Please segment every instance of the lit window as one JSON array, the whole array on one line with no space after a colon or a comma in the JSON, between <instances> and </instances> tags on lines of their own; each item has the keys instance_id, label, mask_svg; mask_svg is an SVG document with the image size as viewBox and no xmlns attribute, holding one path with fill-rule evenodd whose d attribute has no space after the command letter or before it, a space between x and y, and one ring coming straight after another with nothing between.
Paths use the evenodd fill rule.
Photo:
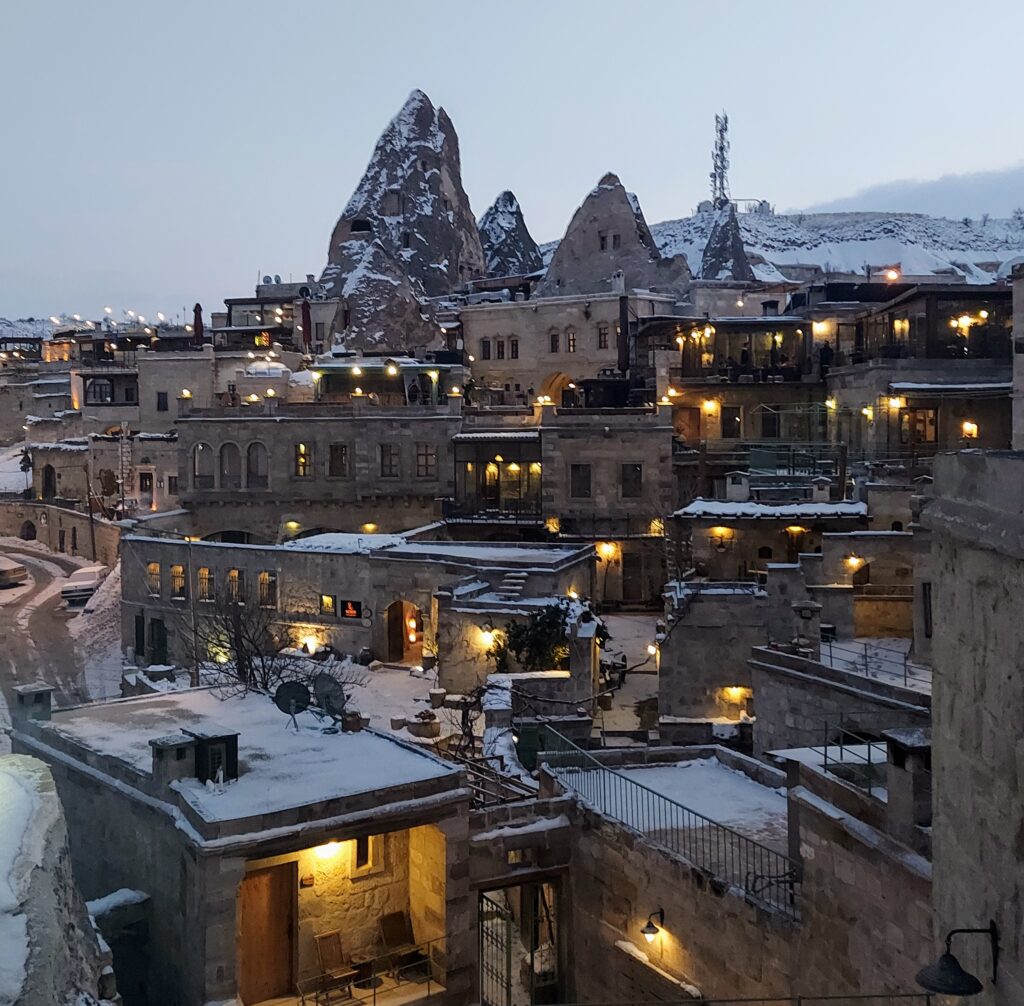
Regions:
<instances>
[{"instance_id":1,"label":"lit window","mask_svg":"<svg viewBox=\"0 0 1024 1006\"><path fill-rule=\"evenodd\" d=\"M266 607L276 608L278 601L277 577L276 573L269 571L260 571L258 575L258 590L259 606Z\"/></svg>"},{"instance_id":2,"label":"lit window","mask_svg":"<svg viewBox=\"0 0 1024 1006\"><path fill-rule=\"evenodd\" d=\"M306 478L312 476L312 459L313 455L312 446L304 443L295 444L294 453L294 473L295 477Z\"/></svg>"},{"instance_id":3,"label":"lit window","mask_svg":"<svg viewBox=\"0 0 1024 1006\"><path fill-rule=\"evenodd\" d=\"M237 569L230 569L228 572L227 583L229 600L237 602L243 600L245 590L244 571Z\"/></svg>"},{"instance_id":4,"label":"lit window","mask_svg":"<svg viewBox=\"0 0 1024 1006\"><path fill-rule=\"evenodd\" d=\"M197 572L197 593L199 601L210 601L214 600L215 582L214 572L209 567L200 567Z\"/></svg>"},{"instance_id":5,"label":"lit window","mask_svg":"<svg viewBox=\"0 0 1024 1006\"><path fill-rule=\"evenodd\" d=\"M159 562L149 562L146 567L147 577L147 585L149 593L154 596L159 596L161 589L161 567Z\"/></svg>"},{"instance_id":6,"label":"lit window","mask_svg":"<svg viewBox=\"0 0 1024 1006\"><path fill-rule=\"evenodd\" d=\"M565 348L567 353L575 353L576 349L576 335L574 330L570 329L566 331L566 344Z\"/></svg>"},{"instance_id":7,"label":"lit window","mask_svg":"<svg viewBox=\"0 0 1024 1006\"><path fill-rule=\"evenodd\" d=\"M336 597L333 595L320 594L320 615L335 616L337 612L337 606Z\"/></svg>"},{"instance_id":8,"label":"lit window","mask_svg":"<svg viewBox=\"0 0 1024 1006\"><path fill-rule=\"evenodd\" d=\"M171 597L175 599L183 599L186 595L186 579L184 566L179 564L175 564L170 567L170 579Z\"/></svg>"},{"instance_id":9,"label":"lit window","mask_svg":"<svg viewBox=\"0 0 1024 1006\"><path fill-rule=\"evenodd\" d=\"M418 478L432 478L436 477L437 471L437 451L434 445L421 443L416 445L416 473Z\"/></svg>"}]
</instances>

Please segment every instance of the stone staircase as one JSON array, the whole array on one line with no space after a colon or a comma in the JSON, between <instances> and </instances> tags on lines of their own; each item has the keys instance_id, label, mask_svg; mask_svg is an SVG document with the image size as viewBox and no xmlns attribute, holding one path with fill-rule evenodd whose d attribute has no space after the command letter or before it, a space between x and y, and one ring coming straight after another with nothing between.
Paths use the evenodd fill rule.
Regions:
<instances>
[{"instance_id":1,"label":"stone staircase","mask_svg":"<svg viewBox=\"0 0 1024 1006\"><path fill-rule=\"evenodd\" d=\"M525 572L512 571L505 574L495 593L503 601L514 601L520 599L529 574Z\"/></svg>"}]
</instances>

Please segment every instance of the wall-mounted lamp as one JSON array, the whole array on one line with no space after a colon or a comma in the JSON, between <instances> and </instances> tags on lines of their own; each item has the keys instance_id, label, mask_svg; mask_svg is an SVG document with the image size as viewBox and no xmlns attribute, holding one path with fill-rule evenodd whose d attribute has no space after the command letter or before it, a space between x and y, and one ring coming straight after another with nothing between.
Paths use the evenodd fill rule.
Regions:
<instances>
[{"instance_id":1,"label":"wall-mounted lamp","mask_svg":"<svg viewBox=\"0 0 1024 1006\"><path fill-rule=\"evenodd\" d=\"M648 943L652 943L664 925L664 909L660 907L649 915L646 924L641 928L641 932ZM658 920L658 923L653 922L656 916Z\"/></svg>"},{"instance_id":2,"label":"wall-mounted lamp","mask_svg":"<svg viewBox=\"0 0 1024 1006\"><path fill-rule=\"evenodd\" d=\"M993 920L987 928L960 928L951 930L946 936L945 951L937 961L921 969L916 976L917 984L928 992L951 996L969 996L979 994L983 989L983 983L974 975L964 970L958 960L951 952L951 940L956 935L966 934L989 935L992 959L992 983L996 983L999 952L999 937L997 923Z\"/></svg>"}]
</instances>

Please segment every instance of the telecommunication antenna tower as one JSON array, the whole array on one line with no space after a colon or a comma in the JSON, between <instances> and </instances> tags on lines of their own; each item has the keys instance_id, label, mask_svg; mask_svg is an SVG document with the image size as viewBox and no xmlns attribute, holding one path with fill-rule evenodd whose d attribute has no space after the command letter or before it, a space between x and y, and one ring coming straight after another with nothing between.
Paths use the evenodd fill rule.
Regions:
<instances>
[{"instance_id":1,"label":"telecommunication antenna tower","mask_svg":"<svg viewBox=\"0 0 1024 1006\"><path fill-rule=\"evenodd\" d=\"M712 154L713 162L713 169L709 176L710 180L713 206L717 209L727 204L730 199L728 179L729 158L728 119L727 113L723 110L721 114L715 114L715 143Z\"/></svg>"}]
</instances>

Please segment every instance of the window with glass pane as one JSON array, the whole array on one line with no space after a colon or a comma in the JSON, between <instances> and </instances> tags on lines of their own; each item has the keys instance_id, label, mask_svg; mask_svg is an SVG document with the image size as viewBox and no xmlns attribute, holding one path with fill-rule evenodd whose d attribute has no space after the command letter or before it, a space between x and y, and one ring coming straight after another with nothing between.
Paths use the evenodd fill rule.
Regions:
<instances>
[{"instance_id":1,"label":"window with glass pane","mask_svg":"<svg viewBox=\"0 0 1024 1006\"><path fill-rule=\"evenodd\" d=\"M230 569L228 572L227 582L229 599L233 601L243 601L245 590L244 571L237 569Z\"/></svg>"},{"instance_id":2,"label":"window with glass pane","mask_svg":"<svg viewBox=\"0 0 1024 1006\"><path fill-rule=\"evenodd\" d=\"M499 338L496 342L496 358L500 360L505 358L505 341Z\"/></svg>"},{"instance_id":3,"label":"window with glass pane","mask_svg":"<svg viewBox=\"0 0 1024 1006\"><path fill-rule=\"evenodd\" d=\"M491 344L489 339L482 339L480 345L480 355L482 360L487 360L491 359Z\"/></svg>"},{"instance_id":4,"label":"window with glass pane","mask_svg":"<svg viewBox=\"0 0 1024 1006\"><path fill-rule=\"evenodd\" d=\"M294 453L294 475L297 477L310 477L312 474L312 466L313 450L312 445L303 443L295 444Z\"/></svg>"},{"instance_id":5,"label":"window with glass pane","mask_svg":"<svg viewBox=\"0 0 1024 1006\"><path fill-rule=\"evenodd\" d=\"M349 449L347 443L334 443L329 446L328 473L329 477L349 477Z\"/></svg>"},{"instance_id":6,"label":"window with glass pane","mask_svg":"<svg viewBox=\"0 0 1024 1006\"><path fill-rule=\"evenodd\" d=\"M427 444L417 444L416 451L417 477L424 478L431 478L436 477L437 469L437 451L435 445Z\"/></svg>"},{"instance_id":7,"label":"window with glass pane","mask_svg":"<svg viewBox=\"0 0 1024 1006\"><path fill-rule=\"evenodd\" d=\"M780 437L780 418L778 412L767 409L762 411L761 416L761 434L764 439L774 439Z\"/></svg>"},{"instance_id":8,"label":"window with glass pane","mask_svg":"<svg viewBox=\"0 0 1024 1006\"><path fill-rule=\"evenodd\" d=\"M570 329L566 333L566 353L574 353L576 350L576 336L575 331Z\"/></svg>"},{"instance_id":9,"label":"window with glass pane","mask_svg":"<svg viewBox=\"0 0 1024 1006\"><path fill-rule=\"evenodd\" d=\"M215 580L213 571L207 567L200 567L197 572L197 586L198 600L203 601L214 601Z\"/></svg>"},{"instance_id":10,"label":"window with glass pane","mask_svg":"<svg viewBox=\"0 0 1024 1006\"><path fill-rule=\"evenodd\" d=\"M509 357L512 359L519 359L519 340L515 338L509 339Z\"/></svg>"},{"instance_id":11,"label":"window with glass pane","mask_svg":"<svg viewBox=\"0 0 1024 1006\"><path fill-rule=\"evenodd\" d=\"M597 326L597 349L608 349L609 326L607 323L602 323Z\"/></svg>"},{"instance_id":12,"label":"window with glass pane","mask_svg":"<svg viewBox=\"0 0 1024 1006\"><path fill-rule=\"evenodd\" d=\"M382 444L379 449L380 455L380 473L381 477L390 478L397 478L399 475L399 449L397 445L393 444Z\"/></svg>"},{"instance_id":13,"label":"window with glass pane","mask_svg":"<svg viewBox=\"0 0 1024 1006\"><path fill-rule=\"evenodd\" d=\"M178 599L186 597L186 579L184 566L179 564L175 564L170 567L170 577L171 597Z\"/></svg>"},{"instance_id":14,"label":"window with glass pane","mask_svg":"<svg viewBox=\"0 0 1024 1006\"><path fill-rule=\"evenodd\" d=\"M559 353L559 334L557 331L549 333L549 348L551 353Z\"/></svg>"},{"instance_id":15,"label":"window with glass pane","mask_svg":"<svg viewBox=\"0 0 1024 1006\"><path fill-rule=\"evenodd\" d=\"M722 427L721 434L722 438L733 439L739 439L742 435L742 418L741 407L737 406L722 406L721 411L721 421Z\"/></svg>"},{"instance_id":16,"label":"window with glass pane","mask_svg":"<svg viewBox=\"0 0 1024 1006\"><path fill-rule=\"evenodd\" d=\"M639 498L642 494L642 484L643 478L642 465L635 463L621 464L621 485L623 498Z\"/></svg>"},{"instance_id":17,"label":"window with glass pane","mask_svg":"<svg viewBox=\"0 0 1024 1006\"><path fill-rule=\"evenodd\" d=\"M259 605L262 607L276 607L278 598L278 586L276 573L269 571L260 571L258 575L258 593Z\"/></svg>"},{"instance_id":18,"label":"window with glass pane","mask_svg":"<svg viewBox=\"0 0 1024 1006\"><path fill-rule=\"evenodd\" d=\"M570 469L570 496L574 498L591 498L591 466L587 464L571 464Z\"/></svg>"},{"instance_id":19,"label":"window with glass pane","mask_svg":"<svg viewBox=\"0 0 1024 1006\"><path fill-rule=\"evenodd\" d=\"M147 575L147 585L149 593L154 596L159 596L161 589L161 567L159 562L149 562L146 567Z\"/></svg>"}]
</instances>

